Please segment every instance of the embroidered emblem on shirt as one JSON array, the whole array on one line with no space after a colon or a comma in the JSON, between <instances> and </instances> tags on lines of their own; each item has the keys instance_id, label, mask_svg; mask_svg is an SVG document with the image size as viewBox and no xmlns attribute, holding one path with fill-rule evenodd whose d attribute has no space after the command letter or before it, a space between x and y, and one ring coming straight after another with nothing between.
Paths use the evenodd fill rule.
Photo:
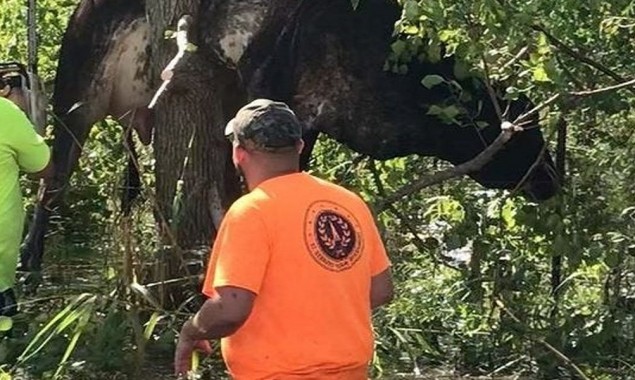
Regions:
<instances>
[{"instance_id":1,"label":"embroidered emblem on shirt","mask_svg":"<svg viewBox=\"0 0 635 380\"><path fill-rule=\"evenodd\" d=\"M361 229L357 220L348 210L337 204L327 201L317 201L310 206L305 217L305 241L307 248L314 259L325 268L332 271L342 271L351 268L361 256L362 241L361 234Z\"/></svg>"}]
</instances>

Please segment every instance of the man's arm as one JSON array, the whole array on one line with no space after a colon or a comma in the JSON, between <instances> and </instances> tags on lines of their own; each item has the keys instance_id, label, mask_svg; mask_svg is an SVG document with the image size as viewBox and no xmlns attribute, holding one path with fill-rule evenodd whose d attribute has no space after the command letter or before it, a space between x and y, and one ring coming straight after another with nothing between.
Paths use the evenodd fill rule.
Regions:
<instances>
[{"instance_id":1,"label":"man's arm","mask_svg":"<svg viewBox=\"0 0 635 380\"><path fill-rule=\"evenodd\" d=\"M370 296L371 308L374 309L390 302L393 298L394 292L391 272L389 268L371 278L371 287Z\"/></svg>"},{"instance_id":2,"label":"man's arm","mask_svg":"<svg viewBox=\"0 0 635 380\"><path fill-rule=\"evenodd\" d=\"M50 149L45 142L43 137L38 134L27 117L18 107L14 106L4 108L6 123L11 126L9 135L7 136L8 144L16 153L17 162L21 170L33 177L40 178L52 175L51 153Z\"/></svg>"},{"instance_id":3,"label":"man's arm","mask_svg":"<svg viewBox=\"0 0 635 380\"><path fill-rule=\"evenodd\" d=\"M35 179L45 178L49 178L53 177L54 173L54 168L53 164L51 160L49 160L49 161L45 168L40 171L32 173L29 173L28 176Z\"/></svg>"},{"instance_id":4,"label":"man's arm","mask_svg":"<svg viewBox=\"0 0 635 380\"><path fill-rule=\"evenodd\" d=\"M238 287L227 286L216 288L218 296L208 299L192 319L185 323L180 334L192 340L206 340L223 338L232 334L246 321L251 312L256 295L252 292Z\"/></svg>"},{"instance_id":5,"label":"man's arm","mask_svg":"<svg viewBox=\"0 0 635 380\"><path fill-rule=\"evenodd\" d=\"M201 350L206 354L211 354L211 348L207 340L221 338L231 335L241 327L250 315L256 295L255 293L238 287L225 286L216 288L217 295L207 300L193 318L185 323L180 333L175 353L175 373L179 375L187 373L191 367L193 350Z\"/></svg>"}]
</instances>

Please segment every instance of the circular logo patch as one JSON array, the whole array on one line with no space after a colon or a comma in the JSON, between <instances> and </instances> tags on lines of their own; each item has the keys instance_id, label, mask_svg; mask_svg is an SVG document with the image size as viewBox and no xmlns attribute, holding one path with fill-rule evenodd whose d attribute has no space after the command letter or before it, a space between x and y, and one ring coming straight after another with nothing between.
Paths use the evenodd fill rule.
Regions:
<instances>
[{"instance_id":1,"label":"circular logo patch","mask_svg":"<svg viewBox=\"0 0 635 380\"><path fill-rule=\"evenodd\" d=\"M341 271L349 269L356 263L360 256L362 247L361 230L358 222L353 215L344 208L332 202L324 201L319 201L312 204L305 216L305 242L309 251L314 259L325 268L332 271Z\"/></svg>"}]
</instances>

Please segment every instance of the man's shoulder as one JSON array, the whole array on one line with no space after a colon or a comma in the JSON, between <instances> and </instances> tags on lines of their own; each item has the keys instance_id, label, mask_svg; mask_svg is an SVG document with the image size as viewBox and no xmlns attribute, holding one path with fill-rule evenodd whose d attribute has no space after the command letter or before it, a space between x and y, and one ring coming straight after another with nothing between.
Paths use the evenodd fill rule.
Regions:
<instances>
[{"instance_id":1,"label":"man's shoulder","mask_svg":"<svg viewBox=\"0 0 635 380\"><path fill-rule=\"evenodd\" d=\"M17 105L10 100L0 96L0 118L6 118L20 116L23 112Z\"/></svg>"},{"instance_id":2,"label":"man's shoulder","mask_svg":"<svg viewBox=\"0 0 635 380\"><path fill-rule=\"evenodd\" d=\"M5 139L14 134L28 121L28 119L22 110L14 103L6 98L0 97L0 133Z\"/></svg>"},{"instance_id":3,"label":"man's shoulder","mask_svg":"<svg viewBox=\"0 0 635 380\"><path fill-rule=\"evenodd\" d=\"M323 187L326 190L330 190L334 195L342 198L348 200L355 202L364 202L364 200L355 192L343 186L327 180L316 177L312 177L315 179L319 186Z\"/></svg>"},{"instance_id":4,"label":"man's shoulder","mask_svg":"<svg viewBox=\"0 0 635 380\"><path fill-rule=\"evenodd\" d=\"M260 195L257 191L253 191L243 195L233 202L227 211L227 215L235 217L248 214L253 214L258 213L258 211L261 207L264 200L261 194Z\"/></svg>"}]
</instances>

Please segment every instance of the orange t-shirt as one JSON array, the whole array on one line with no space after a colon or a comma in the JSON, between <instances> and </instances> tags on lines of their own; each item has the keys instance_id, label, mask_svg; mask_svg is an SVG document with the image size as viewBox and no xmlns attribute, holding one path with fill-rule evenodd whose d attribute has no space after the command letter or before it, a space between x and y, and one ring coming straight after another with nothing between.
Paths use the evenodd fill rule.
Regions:
<instances>
[{"instance_id":1,"label":"orange t-shirt","mask_svg":"<svg viewBox=\"0 0 635 380\"><path fill-rule=\"evenodd\" d=\"M211 256L203 291L207 296L214 296L216 287L231 286L244 288L257 294L251 314L239 331L221 341L223 356L231 376L237 380L276 379L334 379L350 380L367 379L367 368L373 352L373 338L370 300L371 278L389 268L389 261L371 213L362 199L348 190L304 173L295 173L269 179L235 202L228 211L220 227Z\"/></svg>"}]
</instances>

